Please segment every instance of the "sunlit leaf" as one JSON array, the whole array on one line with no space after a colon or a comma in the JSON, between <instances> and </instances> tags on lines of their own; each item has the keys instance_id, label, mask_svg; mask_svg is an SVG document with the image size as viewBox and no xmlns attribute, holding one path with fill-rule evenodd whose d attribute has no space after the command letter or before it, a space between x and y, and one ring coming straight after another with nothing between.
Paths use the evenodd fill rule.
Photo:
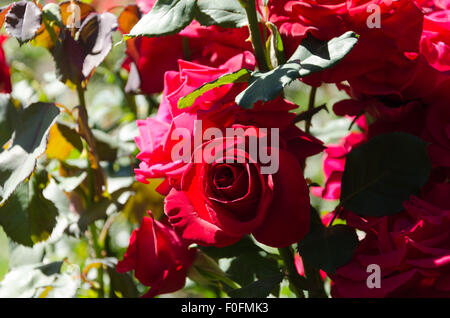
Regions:
<instances>
[{"instance_id":1,"label":"sunlit leaf","mask_svg":"<svg viewBox=\"0 0 450 318\"><path fill-rule=\"evenodd\" d=\"M8 199L17 187L21 183L30 176L35 169L37 158L45 152L47 145L47 139L51 127L55 122L60 111L54 104L46 103L37 103L31 105L25 109L17 125L21 129L17 129L13 138L12 145L8 150L0 154L0 207Z\"/></svg>"},{"instance_id":2,"label":"sunlit leaf","mask_svg":"<svg viewBox=\"0 0 450 318\"><path fill-rule=\"evenodd\" d=\"M14 3L9 11L6 15L5 26L6 24L6 31L12 36L18 39L20 43L24 43L29 41L33 39L38 31L41 27L42 19L42 13L40 9L34 2L22 0Z\"/></svg>"}]
</instances>

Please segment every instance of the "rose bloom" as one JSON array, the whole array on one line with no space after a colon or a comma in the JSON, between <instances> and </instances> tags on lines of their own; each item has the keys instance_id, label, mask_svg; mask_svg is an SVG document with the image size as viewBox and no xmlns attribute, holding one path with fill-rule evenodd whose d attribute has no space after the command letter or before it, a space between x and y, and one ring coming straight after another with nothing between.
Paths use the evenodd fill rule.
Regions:
<instances>
[{"instance_id":1,"label":"rose bloom","mask_svg":"<svg viewBox=\"0 0 450 318\"><path fill-rule=\"evenodd\" d=\"M363 218L348 212L346 218L348 225L363 231L367 234L359 245L351 262L337 270L336 275L330 275L333 281L332 288L332 297L450 297L450 206L448 198L450 191L450 184L447 182L430 185L427 192L422 193L420 197L413 197L408 201L404 203L404 211L393 216L378 218ZM367 267L372 264L378 264L381 269L381 275L380 288L368 289L367 282L368 275Z\"/></svg>"},{"instance_id":2,"label":"rose bloom","mask_svg":"<svg viewBox=\"0 0 450 318\"><path fill-rule=\"evenodd\" d=\"M119 262L116 269L120 273L122 273L134 270L135 276L142 284L151 287L144 297L154 297L158 295L173 292L183 288L186 280L187 272L192 264L196 253L196 249L189 249L187 243L180 239L171 227L153 219L153 217L144 217L139 229L133 231L128 249L123 260Z\"/></svg>"},{"instance_id":3,"label":"rose bloom","mask_svg":"<svg viewBox=\"0 0 450 318\"><path fill-rule=\"evenodd\" d=\"M129 57L126 63L135 62L141 78L141 91L146 94L160 93L163 89L164 79L165 72L177 69L179 59L187 60L205 65L216 67L221 65L233 57L246 51L251 53L252 49L251 43L247 40L249 36L248 28L246 27L236 29L232 28L223 28L216 26L204 27L194 20L190 25L178 34L152 38L141 37L127 41L127 53ZM150 11L156 1L154 0L138 0L137 3L143 12L146 13Z\"/></svg>"},{"instance_id":4,"label":"rose bloom","mask_svg":"<svg viewBox=\"0 0 450 318\"><path fill-rule=\"evenodd\" d=\"M347 80L351 85L353 90L370 95L397 95L403 98L416 98L425 95L428 91L427 85L438 81L441 75L435 71L419 53L419 45L422 32L423 20L423 14L418 6L411 0L387 1L371 1L367 0L359 1L304 0L292 1L275 0L269 2L269 20L277 25L282 35L288 54L292 53L308 33L321 40L328 40L351 30L360 35L359 41L353 50L335 67L319 74L314 74L303 80L317 87L321 82L336 83ZM369 26L376 21L373 17L374 9L373 5L378 5L380 12L380 28Z\"/></svg>"},{"instance_id":5,"label":"rose bloom","mask_svg":"<svg viewBox=\"0 0 450 318\"><path fill-rule=\"evenodd\" d=\"M191 163L183 173L181 185L171 190L165 201L165 210L170 222L183 239L203 245L220 247L233 244L247 234L251 234L261 243L274 247L285 247L301 240L309 229L310 203L308 186L303 176L302 167L306 154L302 146L307 142L299 138L302 132L293 126L281 133L280 148L276 149L269 143L266 153L278 152L278 170L270 174L262 174L262 163L245 147L240 148L239 144L248 145L252 142L242 137L231 139L231 145L228 138L217 138L203 144L197 151L209 153L204 149L213 143L215 147L226 149L223 153L217 154L210 160L206 160L202 163ZM264 138L256 127L246 127L255 138Z\"/></svg>"}]
</instances>

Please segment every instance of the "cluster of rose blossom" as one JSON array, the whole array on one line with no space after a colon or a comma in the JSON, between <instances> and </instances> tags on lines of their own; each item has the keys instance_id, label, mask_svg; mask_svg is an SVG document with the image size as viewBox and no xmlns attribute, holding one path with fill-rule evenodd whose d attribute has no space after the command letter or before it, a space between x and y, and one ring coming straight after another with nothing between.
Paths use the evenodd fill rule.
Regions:
<instances>
[{"instance_id":1,"label":"cluster of rose blossom","mask_svg":"<svg viewBox=\"0 0 450 318\"><path fill-rule=\"evenodd\" d=\"M351 262L332 275L333 284L332 293L334 297L440 296L449 295L450 289L450 158L450 1L442 0L427 1L269 0L266 9L260 4L261 18L278 26L287 56L291 55L308 33L321 40L328 40L351 30L360 35L358 44L343 61L331 69L305 78L304 82L313 86L333 82L352 98L334 105L336 115L358 117L357 123L362 132L353 132L339 145L326 148L321 141L300 130L294 123L295 115L291 112L296 106L280 97L270 102L256 104L253 109L243 109L235 103L235 97L248 85L243 83L226 85L212 90L203 95L189 108L179 109L177 101L204 84L242 68L255 70L256 62L247 28L225 29L217 26L205 27L194 22L179 34L154 38L139 38L128 41L128 62L136 65L141 78L141 91L148 94L163 92L157 115L137 123L141 135L136 139L140 152L137 158L142 161L136 174L139 181L146 183L151 179L164 179L157 191L165 196L165 218L161 222L147 216L132 236L129 249L117 268L122 272L133 270L140 281L151 288L147 296L176 291L184 286L186 275L195 258L196 250L188 247L193 243L204 246L224 247L236 242L249 233L258 241L269 246L280 248L298 243L309 230L310 206L309 190L302 171L307 157L326 151L324 169L327 180L324 188L313 188L313 193L327 199L338 199L346 155L353 149L380 133L401 131L416 135L430 144L428 149L433 168L430 180L419 195L404 203L404 211L394 216L373 219L360 217L347 210L343 216L349 225L366 233ZM246 152L227 151L218 159L244 157L247 163L226 163L222 160L208 164L173 161L171 153L176 142L171 139L171 133L178 128L188 129L194 137L196 120L202 120L202 129L213 127L225 130L231 127L278 128L280 132L279 171L270 175L261 174L261 164ZM382 269L381 289L368 289L366 285L368 264L378 264ZM381 21L380 28L370 28L367 22L373 12L367 6L378 4ZM155 0L137 0L144 13L151 9Z\"/></svg>"}]
</instances>

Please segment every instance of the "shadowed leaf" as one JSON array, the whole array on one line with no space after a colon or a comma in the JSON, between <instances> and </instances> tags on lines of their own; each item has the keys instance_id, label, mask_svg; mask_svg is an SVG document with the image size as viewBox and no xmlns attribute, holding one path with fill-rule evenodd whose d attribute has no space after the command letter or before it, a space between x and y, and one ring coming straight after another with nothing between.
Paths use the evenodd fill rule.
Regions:
<instances>
[{"instance_id":1,"label":"shadowed leaf","mask_svg":"<svg viewBox=\"0 0 450 318\"><path fill-rule=\"evenodd\" d=\"M30 247L39 242L47 240L50 236L56 224L57 209L52 202L46 199L42 192L48 183L48 176L46 171L42 170L32 177L28 183L21 183L13 194L0 209L0 224L8 236L17 243Z\"/></svg>"},{"instance_id":2,"label":"shadowed leaf","mask_svg":"<svg viewBox=\"0 0 450 318\"><path fill-rule=\"evenodd\" d=\"M370 216L379 217L394 214L403 211L403 202L408 200L410 196L416 194L429 178L431 168L431 164L427 154L427 144L417 137L404 133L392 133L377 136L361 146L355 149L348 155L342 180L341 202L345 208L362 216Z\"/></svg>"}]
</instances>

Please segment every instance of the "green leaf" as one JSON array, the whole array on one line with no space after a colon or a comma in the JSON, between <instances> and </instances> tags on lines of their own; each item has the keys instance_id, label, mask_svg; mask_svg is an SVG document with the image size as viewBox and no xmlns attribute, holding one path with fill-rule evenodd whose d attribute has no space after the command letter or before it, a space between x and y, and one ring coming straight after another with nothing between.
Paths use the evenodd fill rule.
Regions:
<instances>
[{"instance_id":1,"label":"green leaf","mask_svg":"<svg viewBox=\"0 0 450 318\"><path fill-rule=\"evenodd\" d=\"M38 31L41 27L42 19L42 13L40 9L34 2L22 0L14 3L6 16L5 23L6 30L11 36L16 37L21 44L22 44L31 40L35 37Z\"/></svg>"},{"instance_id":2,"label":"green leaf","mask_svg":"<svg viewBox=\"0 0 450 318\"><path fill-rule=\"evenodd\" d=\"M403 211L403 202L409 199L411 195L416 194L429 178L431 168L431 164L427 154L427 144L417 137L404 133L391 133L377 136L361 146L355 149L348 155L342 180L341 202L345 208L359 215L378 217L394 214Z\"/></svg>"},{"instance_id":3,"label":"green leaf","mask_svg":"<svg viewBox=\"0 0 450 318\"><path fill-rule=\"evenodd\" d=\"M169 35L178 33L191 23L195 14L196 0L158 0L154 5L150 12L145 15L132 29L126 37L135 37L139 36L154 37Z\"/></svg>"},{"instance_id":4,"label":"green leaf","mask_svg":"<svg viewBox=\"0 0 450 318\"><path fill-rule=\"evenodd\" d=\"M302 42L288 62L279 66L271 71L266 73L254 72L249 82L249 87L236 97L236 103L245 109L252 108L255 103L259 101L267 102L276 98L286 86L296 79L310 75L310 74L322 71L332 67L340 61L350 52L357 42L357 35L353 32L348 32L327 42L318 40L310 36L304 40Z\"/></svg>"},{"instance_id":5,"label":"green leaf","mask_svg":"<svg viewBox=\"0 0 450 318\"><path fill-rule=\"evenodd\" d=\"M245 10L240 4L238 0L229 0L225 1L221 0L198 0L197 2L195 18L202 25L207 26L216 25L227 28L239 28L247 25L248 21Z\"/></svg>"},{"instance_id":6,"label":"green leaf","mask_svg":"<svg viewBox=\"0 0 450 318\"><path fill-rule=\"evenodd\" d=\"M275 274L279 273L279 269L278 262L274 259L270 257L264 256L259 253L250 253L243 254L233 259L227 272L231 279L243 286L247 285L253 282L257 279L268 276L272 276Z\"/></svg>"},{"instance_id":7,"label":"green leaf","mask_svg":"<svg viewBox=\"0 0 450 318\"><path fill-rule=\"evenodd\" d=\"M17 124L18 128L13 138L12 145L8 150L0 154L0 206L2 206L20 184L31 175L35 169L37 158L45 152L50 128L55 122L60 111L54 104L44 103L36 103L26 108Z\"/></svg>"},{"instance_id":8,"label":"green leaf","mask_svg":"<svg viewBox=\"0 0 450 318\"><path fill-rule=\"evenodd\" d=\"M0 94L0 148L10 140L14 131L19 117L19 113L18 111L12 102L9 94Z\"/></svg>"},{"instance_id":9,"label":"green leaf","mask_svg":"<svg viewBox=\"0 0 450 318\"><path fill-rule=\"evenodd\" d=\"M298 247L300 255L310 264L316 268L319 268L328 273L334 273L338 268L347 264L352 258L355 250L358 244L358 238L354 229L344 225L337 225L332 227L318 227L312 231L300 241Z\"/></svg>"},{"instance_id":10,"label":"green leaf","mask_svg":"<svg viewBox=\"0 0 450 318\"><path fill-rule=\"evenodd\" d=\"M32 177L29 183L21 183L13 194L0 209L0 224L8 236L17 243L30 247L39 242L47 240L50 236L56 224L56 218L58 214L58 210L52 202L45 198L42 192L49 182L47 172L42 170Z\"/></svg>"},{"instance_id":11,"label":"green leaf","mask_svg":"<svg viewBox=\"0 0 450 318\"><path fill-rule=\"evenodd\" d=\"M358 37L355 32L349 31L338 37L334 38L327 42L319 40L310 35L304 40L291 57L289 61L299 61L301 65L300 76L302 77L325 70L334 66L338 63L351 51L358 41Z\"/></svg>"},{"instance_id":12,"label":"green leaf","mask_svg":"<svg viewBox=\"0 0 450 318\"><path fill-rule=\"evenodd\" d=\"M246 69L242 69L236 72L224 75L215 80L205 84L179 100L178 105L179 109L183 109L191 106L195 103L196 99L203 95L205 93L213 89L226 85L236 83L242 83L247 82L250 78L250 71Z\"/></svg>"},{"instance_id":13,"label":"green leaf","mask_svg":"<svg viewBox=\"0 0 450 318\"><path fill-rule=\"evenodd\" d=\"M228 293L230 297L235 298L264 298L268 297L272 290L274 290L280 284L283 279L284 275L281 273L273 275L264 277L242 288L233 290Z\"/></svg>"}]
</instances>

